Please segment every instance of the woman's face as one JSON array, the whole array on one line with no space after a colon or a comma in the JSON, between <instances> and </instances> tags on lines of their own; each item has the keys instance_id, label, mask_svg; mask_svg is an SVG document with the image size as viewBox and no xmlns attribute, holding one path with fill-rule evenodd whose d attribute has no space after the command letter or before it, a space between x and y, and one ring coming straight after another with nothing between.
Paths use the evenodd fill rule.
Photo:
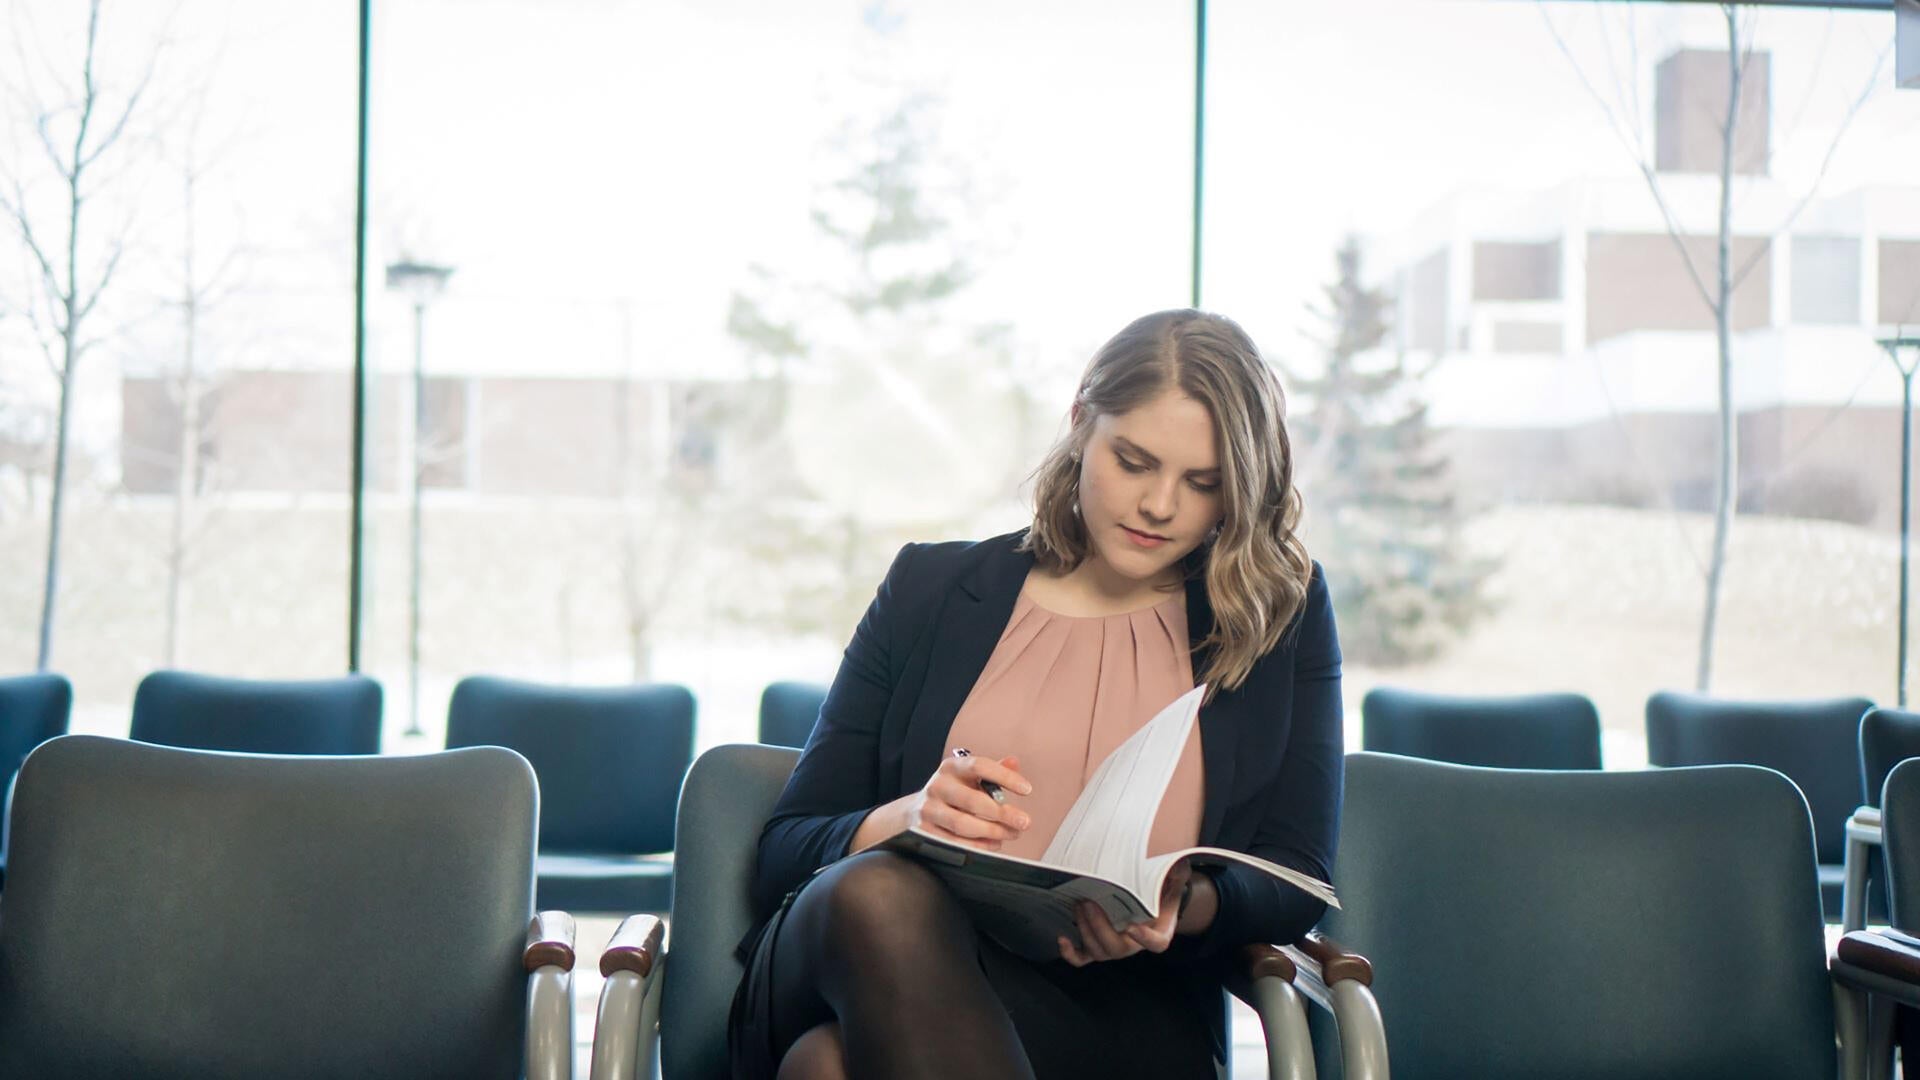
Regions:
<instances>
[{"instance_id":1,"label":"woman's face","mask_svg":"<svg viewBox=\"0 0 1920 1080\"><path fill-rule=\"evenodd\" d=\"M1097 557L1123 578L1153 582L1200 545L1222 517L1218 442L1212 418L1205 406L1172 387L1147 402L1122 414L1097 416L1081 458L1079 491L1081 515Z\"/></svg>"}]
</instances>

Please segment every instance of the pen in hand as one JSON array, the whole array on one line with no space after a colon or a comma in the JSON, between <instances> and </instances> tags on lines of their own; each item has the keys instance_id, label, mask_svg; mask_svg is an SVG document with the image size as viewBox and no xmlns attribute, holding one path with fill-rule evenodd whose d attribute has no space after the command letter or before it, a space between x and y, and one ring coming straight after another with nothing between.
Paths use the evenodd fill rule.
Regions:
<instances>
[{"instance_id":1,"label":"pen in hand","mask_svg":"<svg viewBox=\"0 0 1920 1080\"><path fill-rule=\"evenodd\" d=\"M988 780L982 779L978 781L980 789L997 803L1004 805L1006 801L1006 797L1000 785ZM956 747L953 751L954 756L960 758L971 758L971 753L966 747Z\"/></svg>"}]
</instances>

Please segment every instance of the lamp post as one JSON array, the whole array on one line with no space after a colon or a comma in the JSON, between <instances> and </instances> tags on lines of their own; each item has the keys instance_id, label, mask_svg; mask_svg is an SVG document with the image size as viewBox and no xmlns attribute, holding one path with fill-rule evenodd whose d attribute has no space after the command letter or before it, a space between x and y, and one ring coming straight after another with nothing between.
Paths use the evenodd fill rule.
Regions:
<instances>
[{"instance_id":1,"label":"lamp post","mask_svg":"<svg viewBox=\"0 0 1920 1080\"><path fill-rule=\"evenodd\" d=\"M1916 372L1920 367L1920 337L1898 333L1878 340L1892 360L1902 379L1903 389L1901 443L1899 582L1897 666L1897 705L1905 709L1907 702L1908 613L1909 601L1909 547L1911 496L1913 383Z\"/></svg>"},{"instance_id":2,"label":"lamp post","mask_svg":"<svg viewBox=\"0 0 1920 1080\"><path fill-rule=\"evenodd\" d=\"M421 631L423 433L426 420L424 393L424 316L427 305L440 296L454 269L403 259L387 266L387 288L410 299L414 317L414 353L412 374L413 410L409 545L410 553L409 631L408 661L409 709L406 736L423 736L420 724L420 651Z\"/></svg>"}]
</instances>

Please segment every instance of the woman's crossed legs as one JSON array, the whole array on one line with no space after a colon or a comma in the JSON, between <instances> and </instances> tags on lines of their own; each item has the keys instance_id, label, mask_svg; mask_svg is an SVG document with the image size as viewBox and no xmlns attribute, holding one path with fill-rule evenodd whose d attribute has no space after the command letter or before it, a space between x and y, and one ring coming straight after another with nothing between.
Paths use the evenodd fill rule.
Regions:
<instances>
[{"instance_id":1,"label":"woman's crossed legs","mask_svg":"<svg viewBox=\"0 0 1920 1080\"><path fill-rule=\"evenodd\" d=\"M867 852L839 861L797 895L781 926L772 961L773 1039L781 1080L839 1080L846 1077L970 1077L1031 1078L1033 1074L1012 1021L980 965L978 935L957 902L929 869L891 852Z\"/></svg>"}]
</instances>

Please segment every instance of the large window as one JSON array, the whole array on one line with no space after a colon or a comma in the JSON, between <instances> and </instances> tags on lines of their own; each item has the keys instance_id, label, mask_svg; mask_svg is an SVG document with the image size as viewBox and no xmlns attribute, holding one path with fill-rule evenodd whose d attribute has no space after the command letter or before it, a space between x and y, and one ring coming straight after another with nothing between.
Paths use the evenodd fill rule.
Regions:
<instances>
[{"instance_id":1,"label":"large window","mask_svg":"<svg viewBox=\"0 0 1920 1080\"><path fill-rule=\"evenodd\" d=\"M334 674L345 669L350 435L355 22L350 8L196 0L166 6L14 0L4 8L10 57L0 78L0 509L1 671L30 670L42 660L75 683L75 730L124 734L133 685L146 671L170 666L268 678ZM56 601L42 619L49 575ZM55 469L64 417L64 468ZM58 503L58 544L49 544Z\"/></svg>"},{"instance_id":2,"label":"large window","mask_svg":"<svg viewBox=\"0 0 1920 1080\"><path fill-rule=\"evenodd\" d=\"M1003 532L1024 523L1018 485L1058 426L1078 372L1098 343L1136 315L1187 299L1193 15L1179 5L1082 6L918 3L494 5L394 0L376 5L373 261L451 269L439 292L400 289L370 298L378 467L369 497L367 657L402 725L417 664L421 746L435 746L452 682L477 671L556 681L672 680L697 690L702 744L752 737L759 688L774 678L828 679L854 622L902 541ZM417 564L411 469L422 470ZM425 408L412 404L416 358Z\"/></svg>"},{"instance_id":3,"label":"large window","mask_svg":"<svg viewBox=\"0 0 1920 1080\"><path fill-rule=\"evenodd\" d=\"M1253 326L1292 386L1311 548L1348 597L1342 611L1350 706L1382 682L1470 693L1573 689L1600 704L1610 765L1643 762L1642 706L1652 690L1696 686L1712 542L1718 431L1716 315L1720 164L1730 155L1732 288L1725 298L1740 467L1708 685L1718 695L1894 699L1900 378L1874 340L1877 323L1920 319L1916 158L1920 96L1892 88L1892 17L1884 12L1739 8L1731 54L1726 19L1714 5L1530 3L1278 5L1222 0L1212 6L1205 301ZM1373 327L1324 288L1339 279L1334 253L1349 235L1357 239L1358 287L1376 291L1386 313ZM1354 411L1373 441L1328 432L1316 415ZM1733 55L1742 85L1731 141L1724 135ZM1394 372L1399 377L1329 380L1328 371Z\"/></svg>"}]
</instances>

